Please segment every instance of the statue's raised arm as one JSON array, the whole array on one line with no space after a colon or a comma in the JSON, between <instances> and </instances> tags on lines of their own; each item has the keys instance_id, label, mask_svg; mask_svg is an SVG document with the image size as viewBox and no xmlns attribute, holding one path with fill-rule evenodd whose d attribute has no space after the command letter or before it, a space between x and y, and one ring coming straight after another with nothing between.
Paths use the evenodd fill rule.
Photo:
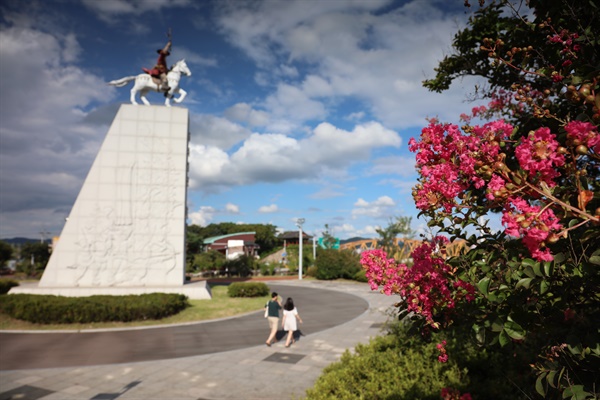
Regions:
<instances>
[{"instance_id":1,"label":"statue's raised arm","mask_svg":"<svg viewBox=\"0 0 600 400\"><path fill-rule=\"evenodd\" d=\"M130 76L109 82L109 84L117 87L121 87L125 85L130 81L135 80L134 86L131 90L130 100L132 104L137 104L135 98L137 93L140 92L140 97L144 104L149 105L149 103L145 96L151 90L164 93L165 97L165 105L170 106L170 100L177 92L181 95L173 101L180 103L185 97L187 93L178 86L182 75L191 76L191 73L184 60L177 61L169 71L167 65L167 58L170 54L172 44L171 29L167 32L168 41L165 46L157 51L159 55L155 66L152 69L142 68L146 74L142 74L135 76Z\"/></svg>"}]
</instances>

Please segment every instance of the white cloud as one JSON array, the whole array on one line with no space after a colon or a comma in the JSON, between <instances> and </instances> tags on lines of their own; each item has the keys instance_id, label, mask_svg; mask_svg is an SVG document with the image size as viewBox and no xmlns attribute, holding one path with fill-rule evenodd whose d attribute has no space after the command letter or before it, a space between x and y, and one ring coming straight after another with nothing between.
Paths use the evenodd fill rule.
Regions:
<instances>
[{"instance_id":1,"label":"white cloud","mask_svg":"<svg viewBox=\"0 0 600 400\"><path fill-rule=\"evenodd\" d=\"M252 127L263 126L267 124L269 120L269 116L266 112L258 110L253 109L249 104L245 103L238 103L233 106L229 108L224 111L224 115L228 118L235 121L245 123Z\"/></svg>"},{"instance_id":2,"label":"white cloud","mask_svg":"<svg viewBox=\"0 0 600 400\"><path fill-rule=\"evenodd\" d=\"M22 211L39 217L46 210L45 218L40 217L34 224L47 225L57 235L57 226L61 226L75 199L76 195L106 132L105 127L81 123L86 116L84 109L92 103L112 100L116 94L115 90L106 86L103 78L70 63L78 58L80 47L75 35L55 36L20 26L9 27L2 27L0 38L0 85L2 89L2 104L0 108L0 134L2 141L0 148L0 203L3 214L2 230L20 232L24 224Z\"/></svg>"},{"instance_id":3,"label":"white cloud","mask_svg":"<svg viewBox=\"0 0 600 400\"><path fill-rule=\"evenodd\" d=\"M372 122L356 126L352 131L345 131L327 123L319 124L309 136L303 139L296 139L280 134L253 134L236 150L230 155L217 147L194 144L190 144L190 187L209 192L222 189L229 186L245 185L260 182L280 182L296 179L314 179L343 170L356 162L368 160L373 149L388 146L398 147L401 142L399 135L377 123Z\"/></svg>"},{"instance_id":4,"label":"white cloud","mask_svg":"<svg viewBox=\"0 0 600 400\"><path fill-rule=\"evenodd\" d=\"M424 124L432 109L439 110L440 118L446 120L454 118L462 112L463 88L456 86L442 96L427 91L420 82L427 77L433 77L435 67L449 49L458 24L464 23L468 15L444 13L438 9L435 1L411 1L383 12L372 13L388 2L314 2L308 8L303 0L290 0L285 2L259 1L248 3L231 2L218 8L219 25L232 44L240 48L262 68L259 74L264 85L270 80L277 88L265 102L265 108L275 116L286 117L299 123L327 116L329 112L324 99L349 96L365 102L371 114L388 126L404 127ZM288 62L308 63L310 72L299 83L279 82L279 74L268 73L281 64L281 60ZM472 79L465 79L466 87L471 87Z\"/></svg>"},{"instance_id":5,"label":"white cloud","mask_svg":"<svg viewBox=\"0 0 600 400\"><path fill-rule=\"evenodd\" d=\"M359 217L380 218L387 218L393 216L396 204L392 198L388 196L382 196L372 202L368 202L361 198L357 200L351 213L353 220Z\"/></svg>"},{"instance_id":6,"label":"white cloud","mask_svg":"<svg viewBox=\"0 0 600 400\"><path fill-rule=\"evenodd\" d=\"M82 0L83 4L98 15L98 17L109 23L113 17L133 14L134 15L139 15L146 12L156 12L168 8L185 6L190 4L190 0L155 0L149 1L127 0L104 0L100 1L96 0Z\"/></svg>"},{"instance_id":7,"label":"white cloud","mask_svg":"<svg viewBox=\"0 0 600 400\"><path fill-rule=\"evenodd\" d=\"M188 218L192 224L200 226L205 226L209 224L213 219L217 211L214 207L208 206L201 206L198 211L193 212L188 214Z\"/></svg>"},{"instance_id":8,"label":"white cloud","mask_svg":"<svg viewBox=\"0 0 600 400\"><path fill-rule=\"evenodd\" d=\"M239 214L240 210L239 211L239 206L232 203L227 203L225 207L226 212L232 214Z\"/></svg>"},{"instance_id":9,"label":"white cloud","mask_svg":"<svg viewBox=\"0 0 600 400\"><path fill-rule=\"evenodd\" d=\"M227 119L205 114L196 114L192 113L190 120L190 129L191 133L190 144L196 146L211 146L226 150L247 138L252 134L249 130Z\"/></svg>"},{"instance_id":10,"label":"white cloud","mask_svg":"<svg viewBox=\"0 0 600 400\"><path fill-rule=\"evenodd\" d=\"M408 177L416 175L415 162L415 157L397 156L389 156L376 159L375 158L368 172L370 175L385 174L402 175L400 176Z\"/></svg>"},{"instance_id":11,"label":"white cloud","mask_svg":"<svg viewBox=\"0 0 600 400\"><path fill-rule=\"evenodd\" d=\"M259 207L258 212L262 214L270 213L274 213L278 211L278 206L275 204L271 204L271 205Z\"/></svg>"}]
</instances>

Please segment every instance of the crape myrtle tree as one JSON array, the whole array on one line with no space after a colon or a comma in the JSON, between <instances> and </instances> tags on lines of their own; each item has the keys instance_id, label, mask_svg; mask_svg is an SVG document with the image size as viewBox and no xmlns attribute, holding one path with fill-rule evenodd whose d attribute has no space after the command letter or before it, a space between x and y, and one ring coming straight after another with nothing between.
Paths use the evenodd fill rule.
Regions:
<instances>
[{"instance_id":1,"label":"crape myrtle tree","mask_svg":"<svg viewBox=\"0 0 600 400\"><path fill-rule=\"evenodd\" d=\"M423 84L436 93L448 89L453 81L469 75L486 79L486 86L475 88L476 97L488 99L488 105L473 108L469 114L461 115L462 126L432 120L408 146L415 155L420 179L413 191L414 202L440 234L413 251L414 267L398 263L380 250L363 253L362 260L372 287L401 297L400 312L410 315L423 335L432 332L475 342L488 351L502 352L535 374L529 393L534 390L548 398L598 398L600 394L600 141L600 2L593 0L533 0L518 2L480 0L473 8L467 27L456 34L453 42L454 54L444 58L436 69L436 76ZM455 239L465 239L470 246L466 254L446 258L443 246ZM502 221L502 229L493 232L486 221L495 215ZM439 361L444 362L452 355L441 342Z\"/></svg>"}]
</instances>

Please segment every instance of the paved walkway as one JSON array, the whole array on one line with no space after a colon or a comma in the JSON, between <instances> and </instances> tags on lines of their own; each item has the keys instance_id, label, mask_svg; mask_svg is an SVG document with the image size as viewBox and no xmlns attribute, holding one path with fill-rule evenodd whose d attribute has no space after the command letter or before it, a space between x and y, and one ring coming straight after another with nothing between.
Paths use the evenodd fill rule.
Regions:
<instances>
[{"instance_id":1,"label":"paved walkway","mask_svg":"<svg viewBox=\"0 0 600 400\"><path fill-rule=\"evenodd\" d=\"M292 347L285 348L283 340L268 348L264 343L269 330L261 311L235 318L169 327L71 333L0 333L0 399L53 400L87 399L95 400L156 399L209 400L226 399L294 399L303 398L306 389L312 386L324 367L337 360L346 349L353 349L357 343L364 343L381 332L381 326L388 318L386 312L397 299L372 292L366 284L313 281L274 281L266 283L284 298L292 296L305 323L300 326L302 335Z\"/></svg>"}]
</instances>

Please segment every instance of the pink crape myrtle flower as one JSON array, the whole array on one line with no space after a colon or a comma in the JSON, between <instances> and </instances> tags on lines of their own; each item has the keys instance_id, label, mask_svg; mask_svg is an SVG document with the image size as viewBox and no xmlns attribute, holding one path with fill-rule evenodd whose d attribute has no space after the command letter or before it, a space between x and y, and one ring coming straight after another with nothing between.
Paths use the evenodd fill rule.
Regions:
<instances>
[{"instance_id":1,"label":"pink crape myrtle flower","mask_svg":"<svg viewBox=\"0 0 600 400\"><path fill-rule=\"evenodd\" d=\"M567 134L568 138L578 140L582 144L593 150L595 153L600 155L600 136L598 133L598 128L594 125L588 122L574 121L570 121L565 127Z\"/></svg>"},{"instance_id":2,"label":"pink crape myrtle flower","mask_svg":"<svg viewBox=\"0 0 600 400\"><path fill-rule=\"evenodd\" d=\"M513 126L502 121L493 121L481 126L473 126L470 133L463 133L457 125L432 122L422 130L420 140L411 138L409 142L409 150L416 153L416 165L421 175L420 182L413 193L416 205L421 210L441 210L449 214L462 205L456 199L472 185L479 189L484 187L490 178L487 172L494 163L502 160L505 155L501 153L499 141L510 137L513 130ZM473 113L484 112L484 108L480 107Z\"/></svg>"},{"instance_id":3,"label":"pink crape myrtle flower","mask_svg":"<svg viewBox=\"0 0 600 400\"><path fill-rule=\"evenodd\" d=\"M461 394L459 390L452 388L442 388L440 395L441 399L444 400L472 400L471 394L467 393Z\"/></svg>"},{"instance_id":4,"label":"pink crape myrtle flower","mask_svg":"<svg viewBox=\"0 0 600 400\"><path fill-rule=\"evenodd\" d=\"M561 174L556 169L565 165L565 159L564 155L557 152L559 145L555 135L551 133L549 128L543 127L532 133L519 144L514 151L521 168L529 173L533 177L537 177L551 187L557 185L553 180Z\"/></svg>"},{"instance_id":5,"label":"pink crape myrtle flower","mask_svg":"<svg viewBox=\"0 0 600 400\"><path fill-rule=\"evenodd\" d=\"M545 241L551 233L560 231L562 226L552 210L548 208L543 209L539 206L532 206L525 199L518 197L508 198L508 200L503 211L502 222L506 229L506 234L516 237L522 237L523 244L527 247L533 258L542 261L552 261L553 257L549 250L545 245Z\"/></svg>"},{"instance_id":6,"label":"pink crape myrtle flower","mask_svg":"<svg viewBox=\"0 0 600 400\"><path fill-rule=\"evenodd\" d=\"M492 178L488 184L487 189L486 198L491 201L495 201L496 197L495 193L504 191L505 189L506 182L503 178L496 174L493 174Z\"/></svg>"},{"instance_id":7,"label":"pink crape myrtle flower","mask_svg":"<svg viewBox=\"0 0 600 400\"><path fill-rule=\"evenodd\" d=\"M444 247L449 241L444 237L435 237L433 241L424 243L412 252L414 263L412 267L397 263L394 259L388 258L386 253L380 249L363 252L361 259L361 263L366 270L366 276L372 289L379 290L388 295L395 294L403 297L407 311L411 311L424 317L427 324L439 329L439 322L434 320L434 316L445 310L454 308L456 301L466 300L471 302L474 298L475 290L473 286L454 277L450 267L443 258Z\"/></svg>"}]
</instances>

